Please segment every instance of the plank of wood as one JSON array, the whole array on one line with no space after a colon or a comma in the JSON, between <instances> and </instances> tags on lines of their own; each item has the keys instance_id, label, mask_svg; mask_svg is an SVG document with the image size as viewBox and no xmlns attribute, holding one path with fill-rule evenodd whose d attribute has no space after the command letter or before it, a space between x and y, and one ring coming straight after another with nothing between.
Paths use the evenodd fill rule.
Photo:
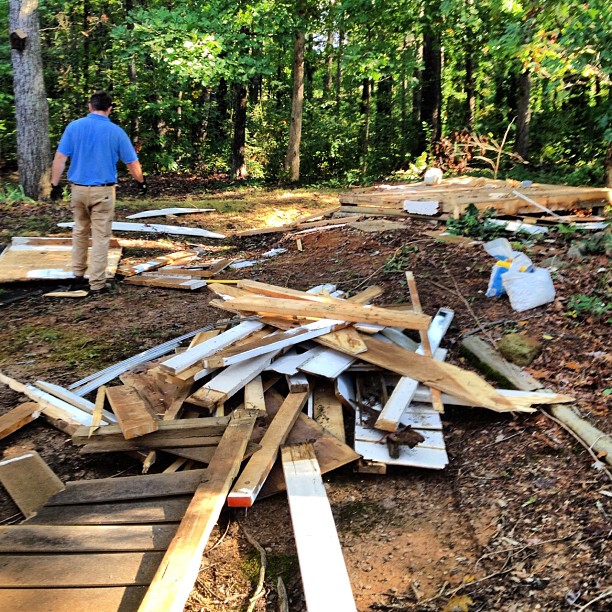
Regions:
<instances>
[{"instance_id":1,"label":"plank of wood","mask_svg":"<svg viewBox=\"0 0 612 612\"><path fill-rule=\"evenodd\" d=\"M326 473L357 460L359 456L351 447L343 443L310 418L303 413L299 413L298 418L285 441L287 445L309 442L313 444L322 473ZM265 482L258 497L263 498L285 490L285 484L282 467L277 461ZM269 417L273 418L280 408L284 399L276 390L272 388L266 392L266 405Z\"/></svg>"},{"instance_id":2,"label":"plank of wood","mask_svg":"<svg viewBox=\"0 0 612 612\"><path fill-rule=\"evenodd\" d=\"M305 374L300 372L294 375L290 375L286 376L286 380L290 393L308 392L310 387L309 385L309 381Z\"/></svg>"},{"instance_id":3,"label":"plank of wood","mask_svg":"<svg viewBox=\"0 0 612 612\"><path fill-rule=\"evenodd\" d=\"M125 439L130 439L159 430L159 422L150 412L148 408L138 394L135 389L125 386L117 386L113 387L107 387L106 394L109 402L118 420Z\"/></svg>"},{"instance_id":4,"label":"plank of wood","mask_svg":"<svg viewBox=\"0 0 612 612\"><path fill-rule=\"evenodd\" d=\"M430 316L408 312L401 312L370 306L364 306L344 301L332 304L311 302L292 299L276 299L272 300L264 297L255 296L234 298L231 302L231 308L246 312L254 312L262 314L276 314L301 317L312 317L360 323L364 322L413 329L427 329L431 320Z\"/></svg>"},{"instance_id":5,"label":"plank of wood","mask_svg":"<svg viewBox=\"0 0 612 612\"><path fill-rule=\"evenodd\" d=\"M221 436L229 422L229 417L207 417L203 418L188 418L177 420L159 421L159 430L142 436L140 441L164 441L169 438ZM120 441L124 439L120 426L114 425L98 429L93 435L89 436L89 427L80 427L73 436L72 441L76 444L83 444L99 440L105 440Z\"/></svg>"},{"instance_id":6,"label":"plank of wood","mask_svg":"<svg viewBox=\"0 0 612 612\"><path fill-rule=\"evenodd\" d=\"M391 344L385 343L375 338L364 336L364 340L368 347L368 351L360 356L362 360L379 366L407 377L416 379L429 387L433 387L456 397L479 403L483 407L500 412L517 410L490 385L479 376L471 372L448 363L438 362ZM532 411L535 409L527 409L523 411Z\"/></svg>"},{"instance_id":7,"label":"plank of wood","mask_svg":"<svg viewBox=\"0 0 612 612\"><path fill-rule=\"evenodd\" d=\"M83 553L88 552L131 552L159 550L166 550L178 528L178 523L159 525L53 525L15 525L0 527L0 553L14 554L19 553L40 553L49 554L61 552Z\"/></svg>"},{"instance_id":8,"label":"plank of wood","mask_svg":"<svg viewBox=\"0 0 612 612\"><path fill-rule=\"evenodd\" d=\"M6 554L0 555L0 588L17 588L124 586L148 585L162 560L164 552L150 552L71 554L41 555L12 555Z\"/></svg>"},{"instance_id":9,"label":"plank of wood","mask_svg":"<svg viewBox=\"0 0 612 612\"><path fill-rule=\"evenodd\" d=\"M414 429L426 439L413 448L417 449L430 448L441 450L445 450L446 448L442 431L438 429L430 429L426 430ZM357 425L355 428L355 440L358 441L378 443L384 446L386 436L386 432L379 431L368 427Z\"/></svg>"},{"instance_id":10,"label":"plank of wood","mask_svg":"<svg viewBox=\"0 0 612 612\"><path fill-rule=\"evenodd\" d=\"M366 304L383 293L383 289L379 286L373 285L368 287L364 290L348 298L347 297L347 301L354 303L361 304Z\"/></svg>"},{"instance_id":11,"label":"plank of wood","mask_svg":"<svg viewBox=\"0 0 612 612\"><path fill-rule=\"evenodd\" d=\"M23 514L28 518L44 505L51 496L64 489L64 485L35 450L16 455L7 457L0 462L0 481Z\"/></svg>"},{"instance_id":12,"label":"plank of wood","mask_svg":"<svg viewBox=\"0 0 612 612\"><path fill-rule=\"evenodd\" d=\"M346 441L344 422L344 417L341 403L335 396L333 384L325 384L321 381L316 384L314 390L314 420L342 442Z\"/></svg>"},{"instance_id":13,"label":"plank of wood","mask_svg":"<svg viewBox=\"0 0 612 612\"><path fill-rule=\"evenodd\" d=\"M172 357L164 361L160 364L160 368L176 375L185 370L194 364L237 341L250 335L260 330L264 327L263 323L256 321L244 321L238 325L196 346L181 354Z\"/></svg>"},{"instance_id":14,"label":"plank of wood","mask_svg":"<svg viewBox=\"0 0 612 612\"><path fill-rule=\"evenodd\" d=\"M332 380L336 378L347 369L355 362L356 358L351 355L347 355L339 352L334 349L319 346L304 354L308 357L298 367L299 370L307 373L328 378Z\"/></svg>"},{"instance_id":15,"label":"plank of wood","mask_svg":"<svg viewBox=\"0 0 612 612\"><path fill-rule=\"evenodd\" d=\"M23 611L65 612L75 610L82 612L111 612L136 610L146 591L146 586L137 587L57 588L10 589L10 588L0 589L0 609L6 610Z\"/></svg>"},{"instance_id":16,"label":"plank of wood","mask_svg":"<svg viewBox=\"0 0 612 612\"><path fill-rule=\"evenodd\" d=\"M7 412L0 416L0 441L29 423L33 421L40 416L40 408L36 402L25 402Z\"/></svg>"},{"instance_id":17,"label":"plank of wood","mask_svg":"<svg viewBox=\"0 0 612 612\"><path fill-rule=\"evenodd\" d=\"M189 402L209 409L226 401L242 388L251 380L260 374L271 362L278 352L276 351L255 357L243 362L232 365L226 368L188 398Z\"/></svg>"},{"instance_id":18,"label":"plank of wood","mask_svg":"<svg viewBox=\"0 0 612 612\"><path fill-rule=\"evenodd\" d=\"M273 371L279 373L279 374L290 375L296 374L298 370L298 366L306 361L308 353L302 353L298 354L293 348L289 350L274 360L266 369L268 371Z\"/></svg>"},{"instance_id":19,"label":"plank of wood","mask_svg":"<svg viewBox=\"0 0 612 612\"><path fill-rule=\"evenodd\" d=\"M311 610L332 610L339 612L357 611L333 516L322 479L314 449L310 443L297 446L287 446L282 449L282 464L287 486L287 494L307 608Z\"/></svg>"},{"instance_id":20,"label":"plank of wood","mask_svg":"<svg viewBox=\"0 0 612 612\"><path fill-rule=\"evenodd\" d=\"M279 451L280 446L284 443L308 398L308 392L289 393L279 410L268 427L261 441L262 448L250 459L228 496L228 506L233 507L251 507L256 499L261 488L273 466Z\"/></svg>"},{"instance_id":21,"label":"plank of wood","mask_svg":"<svg viewBox=\"0 0 612 612\"><path fill-rule=\"evenodd\" d=\"M332 321L326 322L320 321L283 331L276 331L261 339L242 345L225 350L203 360L203 365L208 368L217 368L243 362L254 357L275 351L279 351L299 343L321 336L325 335L347 324Z\"/></svg>"},{"instance_id":22,"label":"plank of wood","mask_svg":"<svg viewBox=\"0 0 612 612\"><path fill-rule=\"evenodd\" d=\"M255 422L255 414L239 410L234 412L222 440L208 469L209 481L199 486L181 524L160 565L140 607L140 612L182 612L183 608L197 577L203 553L210 534L219 516L232 482L237 474Z\"/></svg>"},{"instance_id":23,"label":"plank of wood","mask_svg":"<svg viewBox=\"0 0 612 612\"><path fill-rule=\"evenodd\" d=\"M160 523L179 523L191 500L191 494L173 497L154 499L137 500L111 503L94 503L63 506L44 506L31 518L27 519L22 525L98 525L131 524L142 525Z\"/></svg>"},{"instance_id":24,"label":"plank of wood","mask_svg":"<svg viewBox=\"0 0 612 612\"><path fill-rule=\"evenodd\" d=\"M158 233L163 233L175 235L186 235L220 239L225 238L225 235L209 231L202 228L198 228L160 224L137 223L119 222L112 222L112 232L123 231ZM64 222L56 224L60 227L73 227L74 222Z\"/></svg>"},{"instance_id":25,"label":"plank of wood","mask_svg":"<svg viewBox=\"0 0 612 612\"><path fill-rule=\"evenodd\" d=\"M418 446L412 449L405 445L399 446L399 457L395 458L391 458L386 445L378 442L355 440L355 449L365 460L383 463L386 465L397 465L440 470L444 469L448 464L448 457L446 451L441 449L427 448L421 448Z\"/></svg>"},{"instance_id":26,"label":"plank of wood","mask_svg":"<svg viewBox=\"0 0 612 612\"><path fill-rule=\"evenodd\" d=\"M259 375L245 385L244 392L244 407L248 410L256 410L265 415L265 402L263 385L261 375Z\"/></svg>"},{"instance_id":27,"label":"plank of wood","mask_svg":"<svg viewBox=\"0 0 612 612\"><path fill-rule=\"evenodd\" d=\"M126 216L127 219L135 219L162 216L184 214L210 212L215 212L217 209L209 208L205 209L195 208L174 207L172 208L168 208L153 210L149 210L143 211Z\"/></svg>"},{"instance_id":28,"label":"plank of wood","mask_svg":"<svg viewBox=\"0 0 612 612\"><path fill-rule=\"evenodd\" d=\"M313 302L326 303L334 303L343 301L327 295L316 293L311 293L307 291L301 291L289 288L261 282L246 279L238 281L238 288L252 294L276 298L286 298L295 299ZM242 297L246 296L243 292Z\"/></svg>"},{"instance_id":29,"label":"plank of wood","mask_svg":"<svg viewBox=\"0 0 612 612\"><path fill-rule=\"evenodd\" d=\"M125 385L135 389L148 408L149 412L157 418L161 418L165 413L173 398L166 394L158 383L160 378L149 372L138 372L128 371L119 376L120 381Z\"/></svg>"},{"instance_id":30,"label":"plank of wood","mask_svg":"<svg viewBox=\"0 0 612 612\"><path fill-rule=\"evenodd\" d=\"M217 446L221 438L221 435L211 436L185 436L175 437L169 433L162 439L158 438L152 439L147 436L135 438L127 440L115 439L98 439L94 441L85 442L80 450L81 453L85 454L105 452L125 452L137 450L153 450L198 448L213 447Z\"/></svg>"},{"instance_id":31,"label":"plank of wood","mask_svg":"<svg viewBox=\"0 0 612 612\"><path fill-rule=\"evenodd\" d=\"M199 289L206 286L206 281L198 278L187 277L183 275L171 275L151 273L144 273L137 276L134 276L124 279L124 283L133 285L146 286L161 288L167 288L191 291Z\"/></svg>"},{"instance_id":32,"label":"plank of wood","mask_svg":"<svg viewBox=\"0 0 612 612\"><path fill-rule=\"evenodd\" d=\"M73 291L54 291L48 292L43 294L44 297L65 298L81 298L89 296L89 292L85 290L75 290Z\"/></svg>"},{"instance_id":33,"label":"plank of wood","mask_svg":"<svg viewBox=\"0 0 612 612\"><path fill-rule=\"evenodd\" d=\"M179 472L171 474L155 474L68 482L65 489L57 493L48 499L45 506L61 506L79 504L106 503L129 500L140 500L148 498L159 498L193 493L201 482L206 478L207 471L202 469Z\"/></svg>"},{"instance_id":34,"label":"plank of wood","mask_svg":"<svg viewBox=\"0 0 612 612\"><path fill-rule=\"evenodd\" d=\"M131 276L148 271L154 270L177 261L183 261L185 262L193 260L198 254L194 251L181 251L158 256L150 260L138 264L124 263L123 262L117 271L120 275L127 276Z\"/></svg>"}]
</instances>

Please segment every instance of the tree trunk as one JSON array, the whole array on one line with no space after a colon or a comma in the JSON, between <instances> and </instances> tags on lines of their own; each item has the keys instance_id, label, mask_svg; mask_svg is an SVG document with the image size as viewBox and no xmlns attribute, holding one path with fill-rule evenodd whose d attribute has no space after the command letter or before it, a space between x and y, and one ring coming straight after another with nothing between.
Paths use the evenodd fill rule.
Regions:
<instances>
[{"instance_id":1,"label":"tree trunk","mask_svg":"<svg viewBox=\"0 0 612 612\"><path fill-rule=\"evenodd\" d=\"M299 181L300 175L300 150L302 127L303 111L304 89L304 55L306 38L304 32L297 31L295 37L293 71L293 86L290 128L288 149L285 160L285 170L288 174L289 180L293 182Z\"/></svg>"},{"instance_id":2,"label":"tree trunk","mask_svg":"<svg viewBox=\"0 0 612 612\"><path fill-rule=\"evenodd\" d=\"M371 112L371 84L370 79L364 78L362 82L362 96L361 100L360 111L363 116L363 123L361 143L362 167L362 174L366 176L367 170L367 165L369 149L370 126Z\"/></svg>"},{"instance_id":3,"label":"tree trunk","mask_svg":"<svg viewBox=\"0 0 612 612\"><path fill-rule=\"evenodd\" d=\"M339 30L339 37L337 54L336 63L336 74L335 83L336 93L335 91L336 99L336 107L338 114L340 111L341 94L342 76L342 59L344 42L344 38L345 34L343 30Z\"/></svg>"},{"instance_id":4,"label":"tree trunk","mask_svg":"<svg viewBox=\"0 0 612 612\"><path fill-rule=\"evenodd\" d=\"M606 185L607 187L612 188L612 143L608 147L605 159Z\"/></svg>"},{"instance_id":5,"label":"tree trunk","mask_svg":"<svg viewBox=\"0 0 612 612\"><path fill-rule=\"evenodd\" d=\"M247 88L243 85L235 85L236 92L234 116L234 124L232 148L232 162L231 175L232 179L246 179L248 175L247 171L245 155L246 133L247 105Z\"/></svg>"},{"instance_id":6,"label":"tree trunk","mask_svg":"<svg viewBox=\"0 0 612 612\"><path fill-rule=\"evenodd\" d=\"M465 66L465 80L466 102L465 110L466 124L466 128L471 134L474 130L475 124L475 91L474 64L473 49L470 43L466 49Z\"/></svg>"},{"instance_id":7,"label":"tree trunk","mask_svg":"<svg viewBox=\"0 0 612 612\"><path fill-rule=\"evenodd\" d=\"M331 96L333 88L333 43L334 33L331 27L328 32L325 52L326 56L325 63L325 70L323 86L323 94L325 98L329 98Z\"/></svg>"},{"instance_id":8,"label":"tree trunk","mask_svg":"<svg viewBox=\"0 0 612 612\"><path fill-rule=\"evenodd\" d=\"M421 100L421 123L425 123L429 127L430 133L430 138L428 143L423 132L421 136L422 151L426 149L434 142L438 141L441 136L441 79L442 59L440 33L437 27L432 24L426 30L424 36L423 53L424 67L422 77Z\"/></svg>"},{"instance_id":9,"label":"tree trunk","mask_svg":"<svg viewBox=\"0 0 612 612\"><path fill-rule=\"evenodd\" d=\"M13 84L15 105L19 178L25 194L29 197L35 199L48 196L50 189L50 144L48 132L48 107L43 77L43 69L39 29L38 0L9 0L9 26L11 46L11 57L13 69Z\"/></svg>"},{"instance_id":10,"label":"tree trunk","mask_svg":"<svg viewBox=\"0 0 612 612\"><path fill-rule=\"evenodd\" d=\"M531 115L530 99L531 81L529 71L525 71L520 74L518 81L517 128L514 151L526 160L528 156L529 142L529 131Z\"/></svg>"}]
</instances>

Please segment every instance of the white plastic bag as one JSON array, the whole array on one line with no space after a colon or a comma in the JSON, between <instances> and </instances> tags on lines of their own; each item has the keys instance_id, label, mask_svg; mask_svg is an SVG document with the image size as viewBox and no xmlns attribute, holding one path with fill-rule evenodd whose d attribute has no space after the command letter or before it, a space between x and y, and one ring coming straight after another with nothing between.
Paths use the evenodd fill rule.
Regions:
<instances>
[{"instance_id":1,"label":"white plastic bag","mask_svg":"<svg viewBox=\"0 0 612 612\"><path fill-rule=\"evenodd\" d=\"M492 268L487 290L486 297L499 297L505 293L504 287L502 281L505 274L509 271L520 271L524 272L530 270L532 266L531 260L524 254L517 251L513 251L509 242L506 238L500 238L487 242L483 246L486 252L496 258L497 262Z\"/></svg>"},{"instance_id":2,"label":"white plastic bag","mask_svg":"<svg viewBox=\"0 0 612 612\"><path fill-rule=\"evenodd\" d=\"M502 276L502 284L509 298L512 307L515 311L520 312L540 306L553 301L555 297L555 290L550 273L547 269L541 268L535 268L531 271L523 272L511 269Z\"/></svg>"}]
</instances>

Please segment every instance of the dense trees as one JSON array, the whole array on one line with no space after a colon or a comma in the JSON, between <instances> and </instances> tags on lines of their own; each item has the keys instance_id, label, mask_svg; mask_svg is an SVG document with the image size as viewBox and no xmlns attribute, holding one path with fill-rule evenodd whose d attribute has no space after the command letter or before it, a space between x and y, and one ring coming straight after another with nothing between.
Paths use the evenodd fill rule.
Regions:
<instances>
[{"instance_id":1,"label":"dense trees","mask_svg":"<svg viewBox=\"0 0 612 612\"><path fill-rule=\"evenodd\" d=\"M54 146L66 122L84 113L87 97L94 88L109 88L119 103L113 115L139 144L144 165L151 171L227 172L238 178L322 180L361 180L405 169L423 153L442 155L441 164L465 150L454 146L454 141L469 142L466 133L490 134L499 140L511 123L508 147L529 161L528 171L555 170L558 179L581 183L605 180L605 156L612 140L610 93L612 13L604 0L299 0L175 0L170 3L157 0L83 0L77 4L63 0L48 0L40 10L45 80L50 110L49 133ZM19 106L21 78L17 73L13 91L9 41L0 46L0 149L5 165L25 155L16 145L15 106ZM0 20L7 20L7 0L0 0Z\"/></svg>"}]
</instances>

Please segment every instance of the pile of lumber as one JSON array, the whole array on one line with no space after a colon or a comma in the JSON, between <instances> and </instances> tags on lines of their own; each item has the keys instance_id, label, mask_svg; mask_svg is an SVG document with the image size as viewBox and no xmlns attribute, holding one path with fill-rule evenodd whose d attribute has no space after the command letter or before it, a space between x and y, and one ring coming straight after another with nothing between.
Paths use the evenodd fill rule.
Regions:
<instances>
[{"instance_id":1,"label":"pile of lumber","mask_svg":"<svg viewBox=\"0 0 612 612\"><path fill-rule=\"evenodd\" d=\"M464 213L469 205L474 204L479 210L494 208L498 214L511 215L535 213L542 213L542 206L549 210L565 211L575 209L589 209L600 208L612 202L612 190L606 188L574 187L533 183L528 185L512 180L505 181L481 178L466 177L443 180L441 184L430 185L423 182L403 185L378 185L374 187L355 189L340 195L341 211L356 214L379 214L393 216L406 216L410 213L428 215L437 214L458 216Z\"/></svg>"},{"instance_id":2,"label":"pile of lumber","mask_svg":"<svg viewBox=\"0 0 612 612\"><path fill-rule=\"evenodd\" d=\"M102 541L106 528L84 527L82 543L67 525L60 530L74 538L74 548L48 544L57 533L57 505L68 504L82 521L82 505L96 502L95 512L102 513L101 498L82 497L82 492L110 490L103 503L117 502L117 485L69 483L29 516L38 526L4 530L13 543L29 538L29 557L18 556L24 552L7 543L0 561L11 573L0 585L0 601L17 587L45 588L40 609L63 609L66 586L82 588L85 584L141 588L131 592L135 600L123 609L182 610L196 579L205 545L224 505L249 508L256 500L286 490L308 608L323 609L320 598L333 596L339 609L354 609L351 588L321 475L352 462L362 471L384 472L387 464L411 465L441 470L447 463L440 416L445 404L483 407L502 412L534 412L533 405L564 402L573 399L553 393L497 390L474 373L445 362L441 341L451 322L453 311L442 309L432 317L422 312L413 276L406 273L412 301L410 308L373 306L368 303L382 293L376 286L348 298L329 284L305 292L246 280L235 286L214 283L208 286L217 296L210 304L239 315L160 345L66 387L40 381L28 386L0 373L0 381L33 400L4 416L7 434L41 415L69 434L83 453L129 452L143 462L143 472L166 465L153 484L142 488L150 511L171 512L159 496L171 494L192 495L179 501L183 520L168 527L152 559L149 539L138 545L129 563L148 563L145 574L132 567L120 581L110 581L104 569L81 573L75 568L70 584L51 578L20 584L18 575L34 575L42 557L59 554L53 563L59 568L74 551L97 555L117 552ZM124 519L139 526L110 528L132 536L149 531L140 505L122 505ZM113 589L106 609L117 609L115 602L122 593ZM188 481L185 489L183 479L163 478L184 473ZM91 537L99 543L91 549Z\"/></svg>"}]
</instances>

